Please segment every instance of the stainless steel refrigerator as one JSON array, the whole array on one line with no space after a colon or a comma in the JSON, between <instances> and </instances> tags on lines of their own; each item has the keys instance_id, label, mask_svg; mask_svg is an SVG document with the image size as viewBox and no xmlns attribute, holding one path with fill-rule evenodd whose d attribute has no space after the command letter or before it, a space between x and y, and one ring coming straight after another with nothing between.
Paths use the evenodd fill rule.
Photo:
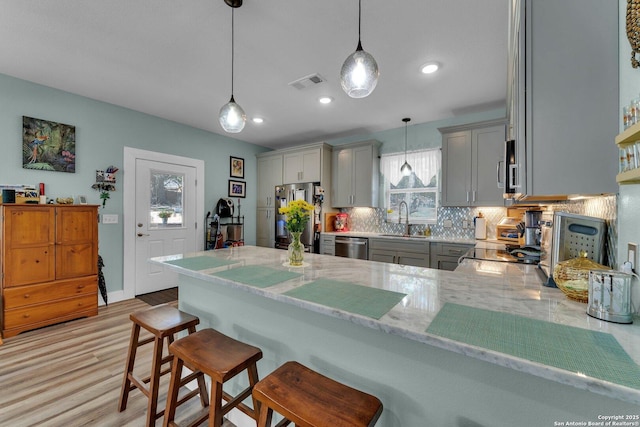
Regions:
<instances>
[{"instance_id":1,"label":"stainless steel refrigerator","mask_svg":"<svg viewBox=\"0 0 640 427\"><path fill-rule=\"evenodd\" d=\"M286 216L279 214L279 208L287 206L289 202L300 199L304 200L313 205L316 205L315 200L316 191L319 187L319 183L302 183L298 184L288 184L275 186L275 248L283 249L287 249L290 242L290 235L286 228ZM301 235L301 241L304 245L307 252L314 252L314 244L316 236L315 229L315 225L319 218L319 214L311 214L310 220Z\"/></svg>"}]
</instances>

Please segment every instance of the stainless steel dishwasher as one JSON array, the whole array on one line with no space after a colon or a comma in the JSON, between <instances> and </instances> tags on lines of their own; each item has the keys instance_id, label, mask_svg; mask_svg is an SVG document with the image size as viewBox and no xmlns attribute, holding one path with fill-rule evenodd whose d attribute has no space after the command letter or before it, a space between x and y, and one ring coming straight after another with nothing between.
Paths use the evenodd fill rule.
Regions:
<instances>
[{"instance_id":1,"label":"stainless steel dishwasher","mask_svg":"<svg viewBox=\"0 0 640 427\"><path fill-rule=\"evenodd\" d=\"M368 240L367 238L336 236L335 241L335 255L343 257L367 260L368 258Z\"/></svg>"}]
</instances>

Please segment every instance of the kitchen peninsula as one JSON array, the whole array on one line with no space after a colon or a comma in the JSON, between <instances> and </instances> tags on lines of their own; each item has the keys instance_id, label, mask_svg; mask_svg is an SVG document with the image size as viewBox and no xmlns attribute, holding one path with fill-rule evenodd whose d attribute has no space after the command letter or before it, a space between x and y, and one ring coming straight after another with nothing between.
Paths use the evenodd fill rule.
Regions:
<instances>
[{"instance_id":1,"label":"kitchen peninsula","mask_svg":"<svg viewBox=\"0 0 640 427\"><path fill-rule=\"evenodd\" d=\"M212 327L263 350L264 358L258 365L261 378L288 360L296 360L326 375L379 397L385 406L378 426L550 426L569 421L597 422L602 415L640 415L640 388L586 375L579 364L574 372L451 339L426 330L437 322L445 307L504 313L535 322L541 320L566 329L574 327L611 334L630 357L637 372L640 361L640 326L611 324L590 318L585 314L586 305L568 300L559 290L506 276L444 271L312 254L306 254L303 268L288 267L286 251L247 246L220 250L155 258L151 262L165 265L179 273L179 307L201 318L201 327ZM387 292L400 298L377 315L314 301L311 293L301 294L305 287L319 283ZM561 352L562 343L550 337L551 352ZM588 354L596 348L573 348L576 355ZM545 352L546 348L532 348L532 353Z\"/></svg>"}]
</instances>

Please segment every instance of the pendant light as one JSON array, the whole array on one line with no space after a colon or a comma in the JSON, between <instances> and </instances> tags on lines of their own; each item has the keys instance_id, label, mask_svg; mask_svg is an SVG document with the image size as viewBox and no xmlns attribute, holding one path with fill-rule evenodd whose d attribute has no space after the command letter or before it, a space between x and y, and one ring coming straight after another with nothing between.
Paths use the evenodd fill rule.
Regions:
<instances>
[{"instance_id":1,"label":"pendant light","mask_svg":"<svg viewBox=\"0 0 640 427\"><path fill-rule=\"evenodd\" d=\"M221 108L219 114L219 120L220 124L225 131L229 133L238 133L242 131L246 122L246 115L243 109L235 101L233 93L234 83L234 9L242 6L242 0L224 0L226 4L232 8L232 46L231 75L231 96L230 101Z\"/></svg>"},{"instance_id":2,"label":"pendant light","mask_svg":"<svg viewBox=\"0 0 640 427\"><path fill-rule=\"evenodd\" d=\"M363 50L360 38L361 18L361 0L359 0L358 44L356 51L347 58L343 64L340 75L342 88L351 98L363 98L369 95L376 87L379 75L378 65L372 55Z\"/></svg>"},{"instance_id":3,"label":"pendant light","mask_svg":"<svg viewBox=\"0 0 640 427\"><path fill-rule=\"evenodd\" d=\"M408 122L412 119L408 118L403 118L402 120L405 124L405 161L400 170L403 175L407 176L411 175L412 171L412 167L408 164L407 159L407 130Z\"/></svg>"}]
</instances>

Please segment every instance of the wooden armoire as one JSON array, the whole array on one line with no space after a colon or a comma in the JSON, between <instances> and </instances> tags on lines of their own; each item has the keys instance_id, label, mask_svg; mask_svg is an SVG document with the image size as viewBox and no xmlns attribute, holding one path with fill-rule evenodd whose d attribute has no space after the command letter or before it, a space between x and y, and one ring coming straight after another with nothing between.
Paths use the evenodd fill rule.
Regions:
<instances>
[{"instance_id":1,"label":"wooden armoire","mask_svg":"<svg viewBox=\"0 0 640 427\"><path fill-rule=\"evenodd\" d=\"M25 331L78 318L97 315L98 233L98 205L43 205L5 204L0 206L1 225L0 229L1 291L2 295L0 327L4 338L11 337Z\"/></svg>"}]
</instances>

